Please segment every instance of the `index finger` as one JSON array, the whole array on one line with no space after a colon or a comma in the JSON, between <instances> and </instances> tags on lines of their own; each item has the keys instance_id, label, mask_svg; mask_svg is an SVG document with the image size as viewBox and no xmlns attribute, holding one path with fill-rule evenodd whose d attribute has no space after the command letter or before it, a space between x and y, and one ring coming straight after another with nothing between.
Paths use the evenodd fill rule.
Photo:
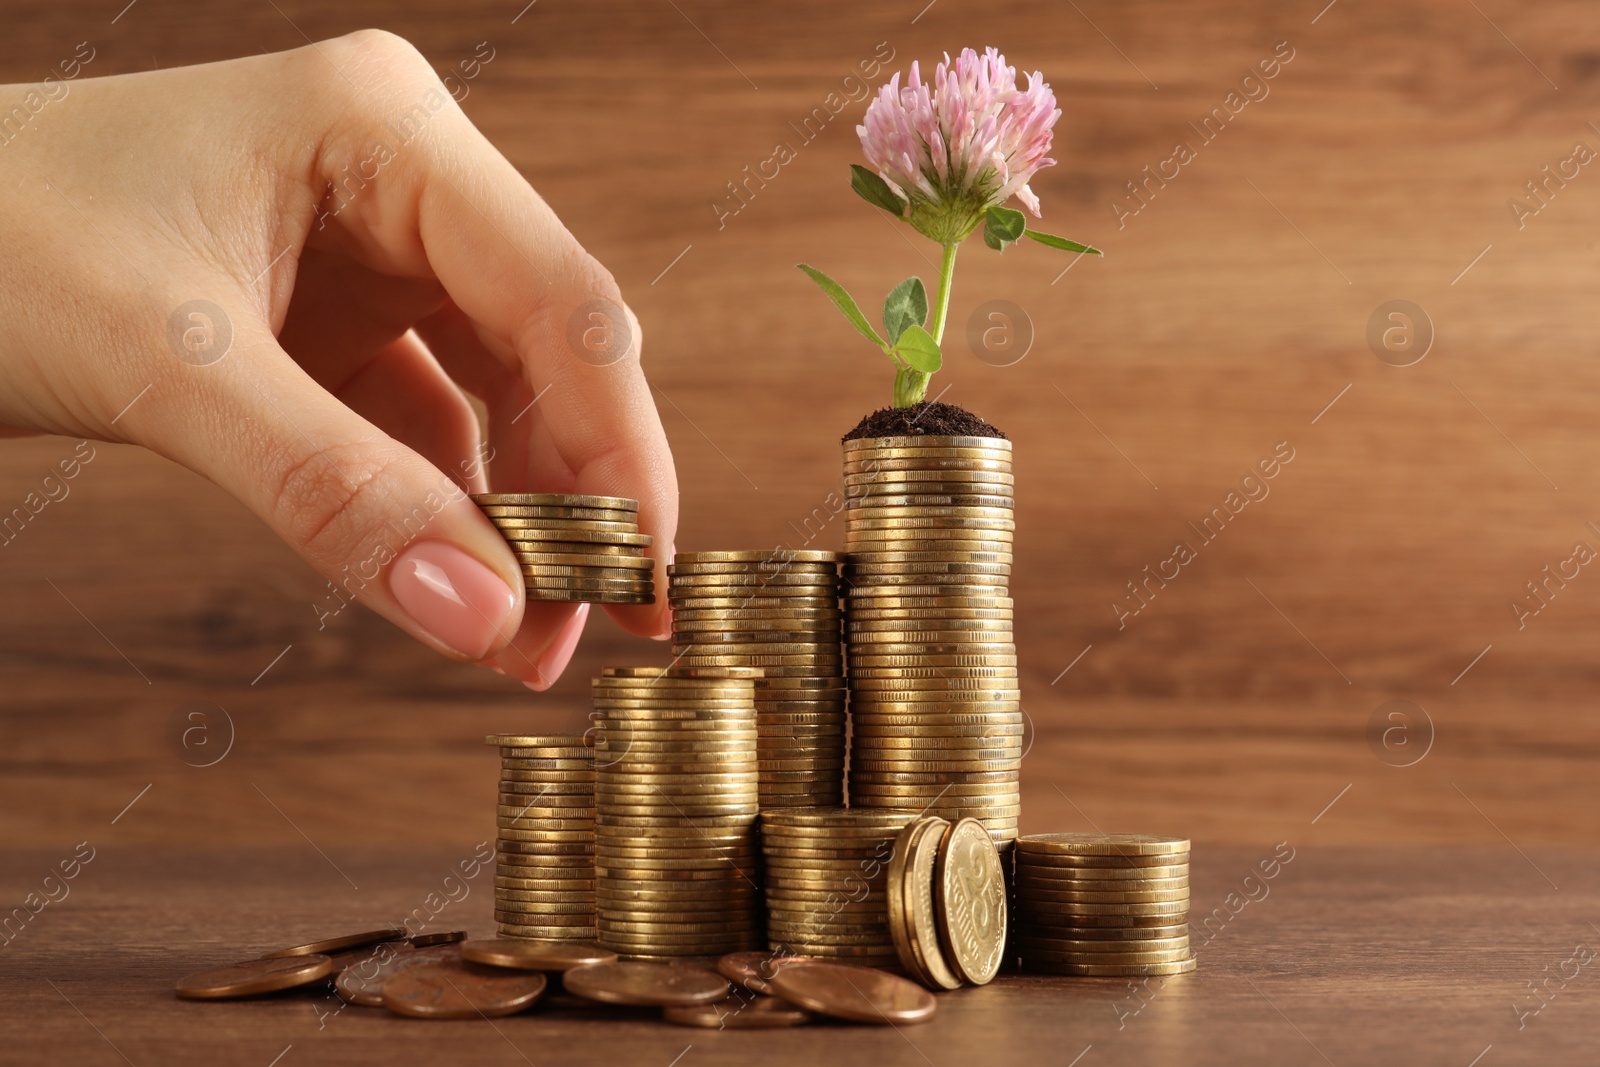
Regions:
<instances>
[{"instance_id":1,"label":"index finger","mask_svg":"<svg viewBox=\"0 0 1600 1067\"><path fill-rule=\"evenodd\" d=\"M317 153L314 170L334 188L351 159L375 158L375 145L387 145L387 161L335 216L342 243L368 266L387 273L437 277L455 305L476 324L484 353L519 373L540 402L541 427L563 469L551 471L549 463L509 464L549 480L546 484L495 484L498 491L548 491L620 496L639 500L641 529L655 538L657 593L665 593L665 560L673 543L677 519L677 490L672 456L639 361L639 332L610 273L587 253L532 187L465 117L420 54L394 36L367 30L321 47L339 71L344 101ZM665 597L654 605L624 608L613 612L630 631L656 636L665 632Z\"/></svg>"}]
</instances>

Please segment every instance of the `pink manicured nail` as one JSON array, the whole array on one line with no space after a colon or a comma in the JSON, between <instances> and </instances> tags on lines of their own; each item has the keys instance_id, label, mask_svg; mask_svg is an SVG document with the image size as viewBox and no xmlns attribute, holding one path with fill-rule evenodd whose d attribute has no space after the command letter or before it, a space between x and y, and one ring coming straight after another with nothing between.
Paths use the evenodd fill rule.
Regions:
<instances>
[{"instance_id":1,"label":"pink manicured nail","mask_svg":"<svg viewBox=\"0 0 1600 1067\"><path fill-rule=\"evenodd\" d=\"M493 571L458 547L438 540L414 544L398 557L389 571L389 590L418 625L442 643L468 659L479 660L500 642L501 629L515 606L515 594Z\"/></svg>"},{"instance_id":2,"label":"pink manicured nail","mask_svg":"<svg viewBox=\"0 0 1600 1067\"><path fill-rule=\"evenodd\" d=\"M663 606L658 631L652 635L652 639L660 641L668 640L671 636L671 612L665 601L665 597L659 597L658 602ZM670 562L675 559L676 550L675 545L670 546L666 554L665 559Z\"/></svg>"},{"instance_id":3,"label":"pink manicured nail","mask_svg":"<svg viewBox=\"0 0 1600 1067\"><path fill-rule=\"evenodd\" d=\"M547 650L543 653L535 664L537 680L523 682L527 687L537 692L545 691L555 682L571 660L583 631L590 607L589 603L581 603L574 614L558 633Z\"/></svg>"}]
</instances>

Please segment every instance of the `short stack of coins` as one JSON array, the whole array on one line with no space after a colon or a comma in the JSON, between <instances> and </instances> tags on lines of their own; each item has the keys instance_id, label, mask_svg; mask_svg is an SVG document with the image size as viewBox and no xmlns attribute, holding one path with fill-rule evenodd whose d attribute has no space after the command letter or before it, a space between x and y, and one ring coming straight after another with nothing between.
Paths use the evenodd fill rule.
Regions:
<instances>
[{"instance_id":1,"label":"short stack of coins","mask_svg":"<svg viewBox=\"0 0 1600 1067\"><path fill-rule=\"evenodd\" d=\"M596 936L594 879L595 815L595 774L593 749L584 736L490 735L485 742L500 749L501 769L497 814L498 835L495 880L495 915L501 936L553 940L591 940Z\"/></svg>"},{"instance_id":2,"label":"short stack of coins","mask_svg":"<svg viewBox=\"0 0 1600 1067\"><path fill-rule=\"evenodd\" d=\"M763 942L756 819L759 811L756 722L752 679L713 669L677 668L608 668L593 684L595 717L596 807L595 873L599 944L623 955L658 959L752 950Z\"/></svg>"},{"instance_id":3,"label":"short stack of coins","mask_svg":"<svg viewBox=\"0 0 1600 1067\"><path fill-rule=\"evenodd\" d=\"M842 804L846 738L846 719L838 589L838 555L830 551L771 550L679 553L668 567L674 661L683 666L760 668L764 677L755 687L762 810L792 806L833 806Z\"/></svg>"},{"instance_id":4,"label":"short stack of coins","mask_svg":"<svg viewBox=\"0 0 1600 1067\"><path fill-rule=\"evenodd\" d=\"M520 564L528 600L635 605L654 602L654 560L645 554L653 538L638 531L638 501L618 497L520 493L490 493L471 496L510 545Z\"/></svg>"},{"instance_id":5,"label":"short stack of coins","mask_svg":"<svg viewBox=\"0 0 1600 1067\"><path fill-rule=\"evenodd\" d=\"M852 806L922 809L953 822L968 816L982 823L1003 851L1018 832L1023 724L1008 584L1014 528L1011 442L988 437L894 437L846 441L843 449L846 498L845 637L850 693L851 739L849 802Z\"/></svg>"},{"instance_id":6,"label":"short stack of coins","mask_svg":"<svg viewBox=\"0 0 1600 1067\"><path fill-rule=\"evenodd\" d=\"M887 872L894 855L896 837L918 812L841 808L787 808L762 812L761 821L769 949L811 957L825 957L868 966L898 966L898 956L889 920Z\"/></svg>"},{"instance_id":7,"label":"short stack of coins","mask_svg":"<svg viewBox=\"0 0 1600 1067\"><path fill-rule=\"evenodd\" d=\"M1141 834L1055 833L1021 836L1016 843L1016 923L1012 947L1025 970L1051 974L1126 977L1173 975L1193 971L1197 965L1190 948L1188 919L1190 842L1183 838Z\"/></svg>"}]
</instances>

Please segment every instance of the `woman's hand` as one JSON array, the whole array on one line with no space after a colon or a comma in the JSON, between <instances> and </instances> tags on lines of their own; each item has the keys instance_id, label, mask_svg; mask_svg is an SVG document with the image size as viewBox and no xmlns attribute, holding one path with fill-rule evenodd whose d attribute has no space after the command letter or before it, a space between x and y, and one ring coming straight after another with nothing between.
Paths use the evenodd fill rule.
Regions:
<instances>
[{"instance_id":1,"label":"woman's hand","mask_svg":"<svg viewBox=\"0 0 1600 1067\"><path fill-rule=\"evenodd\" d=\"M489 490L612 494L640 499L640 528L655 536L660 590L676 527L677 493L672 459L639 360L639 327L610 274L589 256L524 179L469 122L424 59L399 37L367 30L289 52L145 74L76 81L0 150L0 423L20 429L141 444L198 472L238 497L332 583L340 600L356 598L445 655L491 665L543 689L563 670L581 632L588 605L525 604L519 567L508 547L464 493ZM665 635L663 605L608 608L633 633ZM480 398L488 411L486 441L464 392ZM7 86L0 99L21 98L29 87ZM558 149L577 160L581 144Z\"/></svg>"}]
</instances>

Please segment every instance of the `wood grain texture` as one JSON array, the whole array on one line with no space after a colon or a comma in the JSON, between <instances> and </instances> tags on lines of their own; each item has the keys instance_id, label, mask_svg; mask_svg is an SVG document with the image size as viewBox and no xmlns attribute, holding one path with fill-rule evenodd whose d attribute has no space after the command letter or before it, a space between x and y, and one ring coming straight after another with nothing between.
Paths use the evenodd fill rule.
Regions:
<instances>
[{"instance_id":1,"label":"wood grain texture","mask_svg":"<svg viewBox=\"0 0 1600 1067\"><path fill-rule=\"evenodd\" d=\"M837 437L889 393L888 373L792 267L804 259L867 295L931 267L932 250L907 240L845 188L860 103L804 139L794 130L885 41L897 68L966 44L998 43L1022 69L1043 69L1063 104L1052 168L1037 179L1047 228L1105 247L1103 263L1021 246L998 258L974 243L961 254L942 390L1010 431L1019 457L1017 633L1035 742L1026 761L1024 830L1131 827L1256 846L1312 825L1325 842L1593 847L1600 834L1600 729L1594 714L1600 598L1586 569L1520 630L1509 603L1598 523L1591 298L1600 179L1586 168L1519 230L1506 202L1580 140L1600 149L1600 24L1575 0L1511 3L1296 3L934 4L557 3L463 3L235 4L143 0L121 17L90 3L1 4L0 81L34 80L85 38L98 50L91 74L122 73L285 48L374 24L408 36L445 73L487 41L495 51L462 106L619 279L646 330L646 364L679 465L683 549L841 543L825 502L839 482ZM0 550L1 837L50 850L81 838L142 796L116 829L128 846L452 844L489 823L494 756L479 743L488 730L581 727L588 678L606 663L664 663L666 651L597 620L560 686L545 696L435 657L355 607L317 628L322 582L223 492L137 449L104 445L71 490ZM1295 451L1269 488L1119 629L1127 583L1158 563L1281 441ZM1155 164L1284 40L1295 56L1248 106L1130 218L1125 184ZM1395 297L1424 306L1438 333L1426 360L1405 369L1381 363L1366 346L1368 316ZM972 310L1000 297L1020 304L1035 328L1033 348L1013 367L987 365L963 341ZM1366 731L1377 708L1399 697L1425 708L1437 734L1423 763L1395 769L1373 754ZM22 499L73 442L33 439L0 447L0 507ZM729 217L728 187L782 143L796 156ZM211 768L175 738L202 721L220 752L231 719L233 748Z\"/></svg>"},{"instance_id":2,"label":"wood grain texture","mask_svg":"<svg viewBox=\"0 0 1600 1067\"><path fill-rule=\"evenodd\" d=\"M447 891L458 900L414 921L414 929L489 928L488 873L444 887L444 876L475 849L470 836L445 849L390 848L340 851L336 870L307 847L176 850L113 844L114 829L91 832L100 848L61 903L47 906L1 950L7 1062L178 1064L329 1064L408 1063L671 1064L867 1062L918 1067L983 1063L1216 1064L1472 1063L1527 1064L1582 1062L1592 1057L1600 1003L1590 962L1564 983L1551 982L1541 1008L1521 1025L1514 1005L1539 1006L1527 985L1558 973L1577 947L1597 942L1590 920L1600 907L1600 868L1592 855L1534 851L1526 862L1510 849L1346 849L1325 847L1314 827L1293 835L1292 858L1270 881L1245 881L1275 846L1198 850L1194 858L1191 923L1200 969L1164 982L1003 976L990 986L944 994L930 1024L903 1028L821 1025L780 1033L700 1031L667 1026L648 1012L549 1010L488 1022L426 1023L341 1004L330 996L291 995L229 1004L179 1001L172 986L182 975L342 930L368 927L421 908L430 893ZM6 884L32 885L68 851L0 852Z\"/></svg>"}]
</instances>

